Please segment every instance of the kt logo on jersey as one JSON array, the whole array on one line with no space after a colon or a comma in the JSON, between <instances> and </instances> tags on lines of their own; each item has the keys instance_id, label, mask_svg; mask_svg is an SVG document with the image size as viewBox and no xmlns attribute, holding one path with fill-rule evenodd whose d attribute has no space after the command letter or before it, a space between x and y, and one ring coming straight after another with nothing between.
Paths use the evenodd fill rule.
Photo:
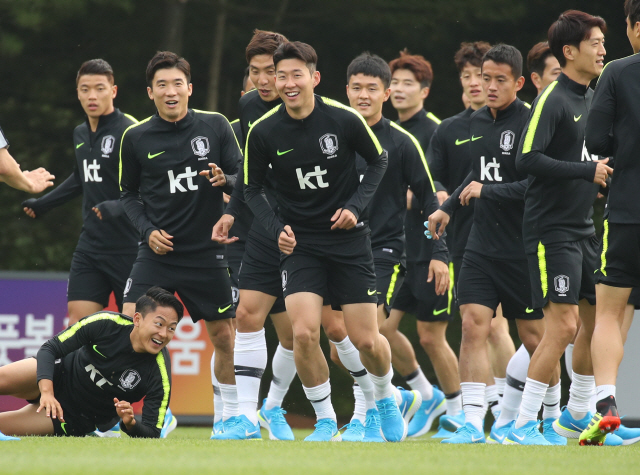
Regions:
<instances>
[{"instance_id":1,"label":"kt logo on jersey","mask_svg":"<svg viewBox=\"0 0 640 475\"><path fill-rule=\"evenodd\" d=\"M191 140L191 144L193 152L196 156L200 157L199 160L202 160L206 159L206 155L209 153L210 149L209 141L207 137L199 136Z\"/></svg>"},{"instance_id":2,"label":"kt logo on jersey","mask_svg":"<svg viewBox=\"0 0 640 475\"><path fill-rule=\"evenodd\" d=\"M319 141L322 152L329 156L326 158L334 158L336 153L339 149L337 136L334 134L327 133L320 138Z\"/></svg>"}]
</instances>

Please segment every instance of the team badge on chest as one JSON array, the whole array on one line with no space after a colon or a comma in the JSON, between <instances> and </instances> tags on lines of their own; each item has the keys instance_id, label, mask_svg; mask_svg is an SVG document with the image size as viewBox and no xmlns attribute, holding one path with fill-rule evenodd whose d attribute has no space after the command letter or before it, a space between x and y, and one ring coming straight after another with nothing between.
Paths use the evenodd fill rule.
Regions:
<instances>
[{"instance_id":1,"label":"team badge on chest","mask_svg":"<svg viewBox=\"0 0 640 475\"><path fill-rule=\"evenodd\" d=\"M103 155L103 157L108 158L110 153L112 153L114 149L115 144L115 140L114 136L110 135L106 135L108 136L103 137L101 144L101 151Z\"/></svg>"},{"instance_id":2,"label":"team badge on chest","mask_svg":"<svg viewBox=\"0 0 640 475\"><path fill-rule=\"evenodd\" d=\"M324 154L328 155L327 159L328 158L333 158L337 155L334 154L339 150L338 143L338 139L336 135L329 133L322 136L319 140L320 146Z\"/></svg>"},{"instance_id":3,"label":"team badge on chest","mask_svg":"<svg viewBox=\"0 0 640 475\"><path fill-rule=\"evenodd\" d=\"M126 390L132 389L141 381L141 377L139 373L132 369L128 369L121 375L120 380L121 387Z\"/></svg>"},{"instance_id":4,"label":"team badge on chest","mask_svg":"<svg viewBox=\"0 0 640 475\"><path fill-rule=\"evenodd\" d=\"M510 130L507 130L502 132L500 139L500 147L504 152L508 152L513 149L514 144L515 140L515 133Z\"/></svg>"},{"instance_id":5,"label":"team badge on chest","mask_svg":"<svg viewBox=\"0 0 640 475\"><path fill-rule=\"evenodd\" d=\"M208 137L198 136L191 140L191 144L193 152L196 156L200 157L199 160L203 160L210 151L210 147Z\"/></svg>"}]
</instances>

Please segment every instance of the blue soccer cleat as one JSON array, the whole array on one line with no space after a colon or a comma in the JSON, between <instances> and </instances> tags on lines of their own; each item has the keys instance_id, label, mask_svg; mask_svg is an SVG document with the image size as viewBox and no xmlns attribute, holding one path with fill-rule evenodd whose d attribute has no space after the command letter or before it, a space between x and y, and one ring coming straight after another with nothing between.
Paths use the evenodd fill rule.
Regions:
<instances>
[{"instance_id":1,"label":"blue soccer cleat","mask_svg":"<svg viewBox=\"0 0 640 475\"><path fill-rule=\"evenodd\" d=\"M305 438L304 440L310 442L342 441L341 436L338 430L336 421L329 418L324 418L317 421L314 432Z\"/></svg>"},{"instance_id":2,"label":"blue soccer cleat","mask_svg":"<svg viewBox=\"0 0 640 475\"><path fill-rule=\"evenodd\" d=\"M561 436L566 438L579 439L580 435L587 427L593 416L593 413L587 413L584 418L577 420L573 418L568 408L565 407L562 411L561 416L553 422L552 426L555 432Z\"/></svg>"},{"instance_id":3,"label":"blue soccer cleat","mask_svg":"<svg viewBox=\"0 0 640 475\"><path fill-rule=\"evenodd\" d=\"M347 442L362 442L364 438L365 432L365 426L357 419L354 419L349 423L339 430L346 429L341 436L341 440Z\"/></svg>"},{"instance_id":4,"label":"blue soccer cleat","mask_svg":"<svg viewBox=\"0 0 640 475\"><path fill-rule=\"evenodd\" d=\"M409 423L408 434L409 437L418 437L430 431L433 423L435 419L446 411L445 396L443 392L434 386L432 398L426 401L422 401L422 403Z\"/></svg>"},{"instance_id":5,"label":"blue soccer cleat","mask_svg":"<svg viewBox=\"0 0 640 475\"><path fill-rule=\"evenodd\" d=\"M365 430L364 435L363 442L375 442L380 443L385 441L381 434L381 425L380 416L377 410L372 408L368 410L366 414L365 425Z\"/></svg>"},{"instance_id":6,"label":"blue soccer cleat","mask_svg":"<svg viewBox=\"0 0 640 475\"><path fill-rule=\"evenodd\" d=\"M172 413L170 408L167 408L163 425L162 430L161 428L160 438L167 438L168 434L176 428L177 424L177 419Z\"/></svg>"},{"instance_id":7,"label":"blue soccer cleat","mask_svg":"<svg viewBox=\"0 0 640 475\"><path fill-rule=\"evenodd\" d=\"M105 431L101 431L97 429L87 436L93 436L105 438L117 438L121 437L121 431L120 427L119 422L113 427Z\"/></svg>"},{"instance_id":8,"label":"blue soccer cleat","mask_svg":"<svg viewBox=\"0 0 640 475\"><path fill-rule=\"evenodd\" d=\"M520 428L516 428L515 421L511 426L510 430L504 441L504 445L553 445L548 441L547 441L539 430L540 421L535 421L530 421Z\"/></svg>"},{"instance_id":9,"label":"blue soccer cleat","mask_svg":"<svg viewBox=\"0 0 640 475\"><path fill-rule=\"evenodd\" d=\"M20 439L20 438L9 436L6 435L1 432L0 433L0 441L19 441Z\"/></svg>"},{"instance_id":10,"label":"blue soccer cleat","mask_svg":"<svg viewBox=\"0 0 640 475\"><path fill-rule=\"evenodd\" d=\"M224 432L224 423L221 418L218 422L214 422L211 434L211 438L213 438L213 436L221 433Z\"/></svg>"},{"instance_id":11,"label":"blue soccer cleat","mask_svg":"<svg viewBox=\"0 0 640 475\"><path fill-rule=\"evenodd\" d=\"M551 418L543 419L543 425L542 423L543 430L542 432L545 439L553 445L563 446L567 445L567 439L561 436L554 430L553 425L555 419Z\"/></svg>"},{"instance_id":12,"label":"blue soccer cleat","mask_svg":"<svg viewBox=\"0 0 640 475\"><path fill-rule=\"evenodd\" d=\"M266 398L264 398L262 407L257 413L260 426L268 430L270 439L273 440L284 440L291 441L295 439L291 428L283 415L287 413L281 407L277 406L273 407L272 409L266 410Z\"/></svg>"},{"instance_id":13,"label":"blue soccer cleat","mask_svg":"<svg viewBox=\"0 0 640 475\"><path fill-rule=\"evenodd\" d=\"M505 439L511 429L513 422L508 423L501 427L497 427L495 421L493 425L492 425L489 437L487 439L487 444L503 444Z\"/></svg>"},{"instance_id":14,"label":"blue soccer cleat","mask_svg":"<svg viewBox=\"0 0 640 475\"><path fill-rule=\"evenodd\" d=\"M261 440L260 424L253 424L243 413L243 415L231 417L224 422L224 431L211 437L212 440Z\"/></svg>"},{"instance_id":15,"label":"blue soccer cleat","mask_svg":"<svg viewBox=\"0 0 640 475\"><path fill-rule=\"evenodd\" d=\"M401 387L397 387L400 393L401 397L401 401L398 407L405 421L408 423L412 418L416 412L420 407L422 403L422 395L418 391L414 390L407 390Z\"/></svg>"},{"instance_id":16,"label":"blue soccer cleat","mask_svg":"<svg viewBox=\"0 0 640 475\"><path fill-rule=\"evenodd\" d=\"M381 434L385 441L390 442L400 442L405 439L408 431L408 426L399 409L394 396L390 396L390 397L375 401L380 416L381 430Z\"/></svg>"},{"instance_id":17,"label":"blue soccer cleat","mask_svg":"<svg viewBox=\"0 0 640 475\"><path fill-rule=\"evenodd\" d=\"M476 429L474 425L470 423L466 423L466 424L462 426L454 433L453 437L446 439L442 440L441 443L450 444L464 444L485 443L486 441L485 436L483 432Z\"/></svg>"},{"instance_id":18,"label":"blue soccer cleat","mask_svg":"<svg viewBox=\"0 0 640 475\"><path fill-rule=\"evenodd\" d=\"M623 445L630 445L640 441L640 428L633 428L627 427L621 424L617 430L612 434L621 438L623 442L622 446Z\"/></svg>"},{"instance_id":19,"label":"blue soccer cleat","mask_svg":"<svg viewBox=\"0 0 640 475\"><path fill-rule=\"evenodd\" d=\"M614 433L610 433L606 435L603 445L606 446L620 446L624 445L624 443L623 439Z\"/></svg>"},{"instance_id":20,"label":"blue soccer cleat","mask_svg":"<svg viewBox=\"0 0 640 475\"><path fill-rule=\"evenodd\" d=\"M441 426L446 430L453 432L457 431L461 427L465 425L465 417L464 412L461 411L458 415L452 416L445 414L441 416L439 421Z\"/></svg>"},{"instance_id":21,"label":"blue soccer cleat","mask_svg":"<svg viewBox=\"0 0 640 475\"><path fill-rule=\"evenodd\" d=\"M451 438L455 433L456 432L452 432L445 429L440 425L439 425L436 432L431 438L438 439L444 439Z\"/></svg>"}]
</instances>

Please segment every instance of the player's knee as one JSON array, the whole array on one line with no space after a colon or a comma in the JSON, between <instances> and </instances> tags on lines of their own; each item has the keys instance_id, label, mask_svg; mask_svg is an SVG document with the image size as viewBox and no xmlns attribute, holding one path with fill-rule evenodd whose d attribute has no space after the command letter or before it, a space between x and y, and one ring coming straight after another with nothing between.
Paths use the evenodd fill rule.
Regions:
<instances>
[{"instance_id":1,"label":"player's knee","mask_svg":"<svg viewBox=\"0 0 640 475\"><path fill-rule=\"evenodd\" d=\"M438 335L432 332L428 331L426 332L421 332L419 336L419 341L422 348L428 353L442 346L444 342L442 338Z\"/></svg>"},{"instance_id":2,"label":"player's knee","mask_svg":"<svg viewBox=\"0 0 640 475\"><path fill-rule=\"evenodd\" d=\"M535 351L539 344L543 336L536 333L526 333L519 335L521 339L522 343L529 354L532 355Z\"/></svg>"},{"instance_id":3,"label":"player's knee","mask_svg":"<svg viewBox=\"0 0 640 475\"><path fill-rule=\"evenodd\" d=\"M307 327L300 326L298 327L294 327L293 333L293 337L296 344L305 347L313 346L314 345L319 344L319 330L312 329Z\"/></svg>"},{"instance_id":4,"label":"player's knee","mask_svg":"<svg viewBox=\"0 0 640 475\"><path fill-rule=\"evenodd\" d=\"M226 352L233 351L235 334L233 323L230 318L225 320L217 321L212 325L208 325L208 331L210 339L217 351Z\"/></svg>"},{"instance_id":5,"label":"player's knee","mask_svg":"<svg viewBox=\"0 0 640 475\"><path fill-rule=\"evenodd\" d=\"M344 340L347 336L346 328L343 322L333 320L329 322L323 322L323 326L325 333L330 341L336 342L340 342Z\"/></svg>"},{"instance_id":6,"label":"player's knee","mask_svg":"<svg viewBox=\"0 0 640 475\"><path fill-rule=\"evenodd\" d=\"M236 323L239 329L240 329L244 332L253 332L260 331L264 326L264 319L257 318L256 314L246 307L240 304L236 310Z\"/></svg>"},{"instance_id":7,"label":"player's knee","mask_svg":"<svg viewBox=\"0 0 640 475\"><path fill-rule=\"evenodd\" d=\"M375 335L363 335L353 338L351 338L352 342L357 349L361 353L369 354L374 352L376 348L377 338L376 340Z\"/></svg>"}]
</instances>

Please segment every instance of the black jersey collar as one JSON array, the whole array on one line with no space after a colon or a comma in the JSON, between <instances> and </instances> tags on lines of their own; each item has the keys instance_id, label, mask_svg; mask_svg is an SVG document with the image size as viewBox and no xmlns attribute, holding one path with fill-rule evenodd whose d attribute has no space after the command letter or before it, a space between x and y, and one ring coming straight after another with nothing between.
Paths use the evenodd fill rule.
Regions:
<instances>
[{"instance_id":1,"label":"black jersey collar","mask_svg":"<svg viewBox=\"0 0 640 475\"><path fill-rule=\"evenodd\" d=\"M407 124L413 123L415 122L419 122L427 118L427 111L423 108L420 110L413 116L407 120L403 122L400 122L400 124L404 129L406 125Z\"/></svg>"},{"instance_id":2,"label":"black jersey collar","mask_svg":"<svg viewBox=\"0 0 640 475\"><path fill-rule=\"evenodd\" d=\"M154 116L154 120L158 124L164 129L169 130L184 130L191 126L196 119L196 114L194 110L188 109L187 115L182 119L178 121L174 122L167 121L161 117L157 111Z\"/></svg>"},{"instance_id":3,"label":"black jersey collar","mask_svg":"<svg viewBox=\"0 0 640 475\"><path fill-rule=\"evenodd\" d=\"M109 114L103 115L99 117L98 125L96 131L97 132L104 128L108 127L119 118L122 114L118 108L115 108L113 112ZM87 116L86 123L87 126L90 132L91 129L88 117Z\"/></svg>"},{"instance_id":4,"label":"black jersey collar","mask_svg":"<svg viewBox=\"0 0 640 475\"><path fill-rule=\"evenodd\" d=\"M587 86L578 83L569 78L565 73L561 73L557 79L558 83L564 86L574 93L585 96L589 89L588 84Z\"/></svg>"},{"instance_id":5,"label":"black jersey collar","mask_svg":"<svg viewBox=\"0 0 640 475\"><path fill-rule=\"evenodd\" d=\"M370 129L375 132L383 131L385 127L388 120L386 120L384 116L381 116L381 118L377 123L372 126L370 126Z\"/></svg>"},{"instance_id":6,"label":"black jersey collar","mask_svg":"<svg viewBox=\"0 0 640 475\"><path fill-rule=\"evenodd\" d=\"M320 104L325 105L320 95L314 94L315 101L313 110L308 116L303 119L295 119L290 116L287 110L286 106L283 101L281 111L283 117L283 121L286 122L299 125L301 126L305 126L317 115Z\"/></svg>"},{"instance_id":7,"label":"black jersey collar","mask_svg":"<svg viewBox=\"0 0 640 475\"><path fill-rule=\"evenodd\" d=\"M498 110L496 116L495 120L498 121L505 119L516 113L523 101L516 97L516 99L506 108L502 110ZM484 105L484 109L486 109L485 114L487 114L492 121L494 120L493 116L489 107Z\"/></svg>"}]
</instances>

